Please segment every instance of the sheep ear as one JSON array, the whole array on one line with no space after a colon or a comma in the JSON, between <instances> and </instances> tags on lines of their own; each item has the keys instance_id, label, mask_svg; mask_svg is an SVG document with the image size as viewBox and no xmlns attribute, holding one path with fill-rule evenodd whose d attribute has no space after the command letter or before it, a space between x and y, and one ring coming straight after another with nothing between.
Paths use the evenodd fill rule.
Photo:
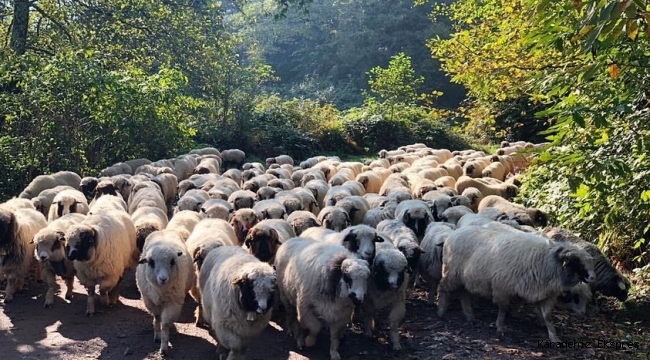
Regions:
<instances>
[{"instance_id":1,"label":"sheep ear","mask_svg":"<svg viewBox=\"0 0 650 360\"><path fill-rule=\"evenodd\" d=\"M356 240L357 236L355 232L354 234L354 231L350 231L348 235L347 234L343 240L343 242L347 242L350 243Z\"/></svg>"},{"instance_id":2,"label":"sheep ear","mask_svg":"<svg viewBox=\"0 0 650 360\"><path fill-rule=\"evenodd\" d=\"M282 244L279 239L279 235L277 231L274 229L270 229L270 233L273 240L277 245L282 245Z\"/></svg>"},{"instance_id":3,"label":"sheep ear","mask_svg":"<svg viewBox=\"0 0 650 360\"><path fill-rule=\"evenodd\" d=\"M138 262L138 264L146 264L148 261L146 257L142 257L144 258L140 258Z\"/></svg>"},{"instance_id":4,"label":"sheep ear","mask_svg":"<svg viewBox=\"0 0 650 360\"><path fill-rule=\"evenodd\" d=\"M205 213L206 213L206 209L202 207L200 208L200 212Z\"/></svg>"},{"instance_id":5,"label":"sheep ear","mask_svg":"<svg viewBox=\"0 0 650 360\"><path fill-rule=\"evenodd\" d=\"M240 277L236 277L232 282L234 285L241 285L246 281L246 277L244 276Z\"/></svg>"},{"instance_id":6,"label":"sheep ear","mask_svg":"<svg viewBox=\"0 0 650 360\"><path fill-rule=\"evenodd\" d=\"M57 241L65 242L65 233L62 231L58 230L57 232L56 230Z\"/></svg>"},{"instance_id":7,"label":"sheep ear","mask_svg":"<svg viewBox=\"0 0 650 360\"><path fill-rule=\"evenodd\" d=\"M234 208L230 208L232 209L229 209L228 213L231 214L234 212Z\"/></svg>"},{"instance_id":8,"label":"sheep ear","mask_svg":"<svg viewBox=\"0 0 650 360\"><path fill-rule=\"evenodd\" d=\"M405 224L406 223L410 220L410 215L408 211L404 213L402 220Z\"/></svg>"},{"instance_id":9,"label":"sheep ear","mask_svg":"<svg viewBox=\"0 0 650 360\"><path fill-rule=\"evenodd\" d=\"M374 242L384 242L385 240L381 235L377 234L374 240Z\"/></svg>"}]
</instances>

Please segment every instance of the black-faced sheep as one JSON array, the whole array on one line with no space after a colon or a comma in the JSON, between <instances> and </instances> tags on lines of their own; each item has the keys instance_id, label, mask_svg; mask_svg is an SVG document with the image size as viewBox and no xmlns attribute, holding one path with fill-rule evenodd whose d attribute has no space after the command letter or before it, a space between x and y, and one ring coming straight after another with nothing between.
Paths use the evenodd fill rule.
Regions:
<instances>
[{"instance_id":1,"label":"black-faced sheep","mask_svg":"<svg viewBox=\"0 0 650 360\"><path fill-rule=\"evenodd\" d=\"M53 188L44 190L37 196L32 198L31 202L34 208L45 216L47 217L52 203L55 196L62 191L67 190L74 190L74 188L66 185L61 185ZM17 198L16 199L26 200L27 199Z\"/></svg>"},{"instance_id":2,"label":"black-faced sheep","mask_svg":"<svg viewBox=\"0 0 650 360\"><path fill-rule=\"evenodd\" d=\"M554 241L561 243L572 243L583 249L590 254L593 259L595 264L596 280L589 284L591 289L594 294L601 293L606 296L614 297L623 303L627 298L630 287L630 283L628 279L615 268L611 264L608 258L599 250L597 246L582 239L575 234L560 228L549 228L544 231L544 235Z\"/></svg>"},{"instance_id":3,"label":"black-faced sheep","mask_svg":"<svg viewBox=\"0 0 650 360\"><path fill-rule=\"evenodd\" d=\"M428 227L420 246L423 252L419 259L417 275L421 276L427 284L428 292L428 304L433 306L437 293L438 285L442 277L442 261L443 247L444 243L450 234L454 231L455 227L448 223L431 223Z\"/></svg>"},{"instance_id":4,"label":"black-faced sheep","mask_svg":"<svg viewBox=\"0 0 650 360\"><path fill-rule=\"evenodd\" d=\"M358 225L363 223L363 219L366 213L369 209L369 204L363 197L359 196L349 196L344 198L337 201L335 205L337 207L343 208L347 212L352 225Z\"/></svg>"},{"instance_id":5,"label":"black-faced sheep","mask_svg":"<svg viewBox=\"0 0 650 360\"><path fill-rule=\"evenodd\" d=\"M245 359L245 347L268 326L274 301L277 283L275 271L269 264L264 263L240 248L221 247L210 252L206 258L199 276L199 281L202 300L202 307L205 319L211 328L211 334L217 342L217 351L222 359L239 360Z\"/></svg>"},{"instance_id":6,"label":"black-faced sheep","mask_svg":"<svg viewBox=\"0 0 650 360\"><path fill-rule=\"evenodd\" d=\"M377 225L377 231L388 236L397 249L404 254L407 260L409 274L417 270L420 257L422 253L422 250L419 245L419 242L414 232L400 220L395 219L393 220L384 220Z\"/></svg>"},{"instance_id":7,"label":"black-faced sheep","mask_svg":"<svg viewBox=\"0 0 650 360\"><path fill-rule=\"evenodd\" d=\"M278 248L287 240L297 236L288 221L276 219L270 219L261 221L253 226L248 233L245 239L244 244L246 248L253 255L261 261L266 262L273 265Z\"/></svg>"},{"instance_id":8,"label":"black-faced sheep","mask_svg":"<svg viewBox=\"0 0 650 360\"><path fill-rule=\"evenodd\" d=\"M0 207L0 275L4 274L7 279L7 283L5 293L5 304L13 301L15 290L19 291L23 289L25 277L33 265L37 265L39 270L41 269L33 255L35 246L32 241L36 233L47 226L47 222L44 215L34 209L24 208L13 210L4 207Z\"/></svg>"},{"instance_id":9,"label":"black-faced sheep","mask_svg":"<svg viewBox=\"0 0 650 360\"><path fill-rule=\"evenodd\" d=\"M48 223L70 213L74 213L87 214L89 211L89 206L83 193L78 190L71 189L67 189L58 193L53 199L48 215Z\"/></svg>"},{"instance_id":10,"label":"black-faced sheep","mask_svg":"<svg viewBox=\"0 0 650 360\"><path fill-rule=\"evenodd\" d=\"M146 309L153 315L154 341L160 341L160 353L165 354L168 350L170 328L174 328L174 321L179 317L187 293L196 280L191 257L182 239L178 233L172 230L164 230L151 233L147 238L136 271L136 282Z\"/></svg>"},{"instance_id":11,"label":"black-faced sheep","mask_svg":"<svg viewBox=\"0 0 650 360\"><path fill-rule=\"evenodd\" d=\"M341 245L302 238L294 238L285 242L280 248L276 256L275 266L277 270L278 286L280 297L286 312L286 326L296 339L298 348L314 346L321 327L319 316L328 324L330 331L330 360L340 360L339 342L355 307L363 302L367 289L367 282L370 276L370 270L367 262L358 258ZM308 330L308 336L303 336L303 328Z\"/></svg>"},{"instance_id":12,"label":"black-faced sheep","mask_svg":"<svg viewBox=\"0 0 650 360\"><path fill-rule=\"evenodd\" d=\"M518 297L529 302L536 303L548 330L549 339L554 342L559 341L550 316L559 295L582 281L593 282L596 276L591 256L585 251L570 243L553 243L540 236L536 235L506 231L496 231L478 227L467 227L453 232L445 242L443 249L443 275L439 286L438 313L441 317L446 312L451 294L461 292L461 304L468 322L473 320L470 293L492 299L499 309L496 325L499 334L503 334L505 317L511 299Z\"/></svg>"},{"instance_id":13,"label":"black-faced sheep","mask_svg":"<svg viewBox=\"0 0 650 360\"><path fill-rule=\"evenodd\" d=\"M402 221L407 226L412 229L420 241L424 235L427 226L434 220L430 208L424 201L418 200L406 200L398 204L395 213L395 219Z\"/></svg>"},{"instance_id":14,"label":"black-faced sheep","mask_svg":"<svg viewBox=\"0 0 650 360\"><path fill-rule=\"evenodd\" d=\"M364 224L349 227L340 232L335 232L327 235L318 240L323 240L342 245L351 252L356 254L360 258L367 261L371 265L376 253L376 243L384 242L384 238L378 235L377 230Z\"/></svg>"},{"instance_id":15,"label":"black-faced sheep","mask_svg":"<svg viewBox=\"0 0 650 360\"><path fill-rule=\"evenodd\" d=\"M264 186L257 190L256 195L256 200L260 201L261 200L266 200L273 199L275 196L280 190L280 189L268 186Z\"/></svg>"},{"instance_id":16,"label":"black-faced sheep","mask_svg":"<svg viewBox=\"0 0 650 360\"><path fill-rule=\"evenodd\" d=\"M193 189L187 191L183 196L179 198L178 202L175 209L174 208L174 213L184 210L189 210L199 212L202 205L209 199L209 195L206 191L198 189ZM164 204L164 198L163 201Z\"/></svg>"},{"instance_id":17,"label":"black-faced sheep","mask_svg":"<svg viewBox=\"0 0 650 360\"><path fill-rule=\"evenodd\" d=\"M168 224L168 219L164 210L153 206L143 206L135 210L131 216L136 230L136 247L141 251L142 251L146 238L152 233L156 231L160 231L166 228Z\"/></svg>"},{"instance_id":18,"label":"black-faced sheep","mask_svg":"<svg viewBox=\"0 0 650 360\"><path fill-rule=\"evenodd\" d=\"M138 251L136 247L135 228L129 215L122 211L107 211L100 214L88 215L81 224L73 225L65 232L66 244L65 248L68 259L74 262L74 267L80 283L86 288L88 296L86 312L86 316L92 316L95 312L95 287L99 284L102 303L106 306L111 306L116 304L119 297L119 284L125 270L136 266Z\"/></svg>"},{"instance_id":19,"label":"black-faced sheep","mask_svg":"<svg viewBox=\"0 0 650 360\"><path fill-rule=\"evenodd\" d=\"M85 177L81 179L80 184L80 191L85 195L88 200L92 199L94 196L94 192L96 187L99 182L98 178L94 177Z\"/></svg>"}]
</instances>

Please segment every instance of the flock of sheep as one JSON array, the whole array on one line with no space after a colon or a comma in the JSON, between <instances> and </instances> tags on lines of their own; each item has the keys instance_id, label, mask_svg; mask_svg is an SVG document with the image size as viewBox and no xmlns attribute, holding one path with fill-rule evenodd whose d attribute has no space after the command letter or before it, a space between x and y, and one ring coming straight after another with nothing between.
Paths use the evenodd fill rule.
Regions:
<instances>
[{"instance_id":1,"label":"flock of sheep","mask_svg":"<svg viewBox=\"0 0 650 360\"><path fill-rule=\"evenodd\" d=\"M14 300L30 270L47 281L44 307L53 306L58 275L66 282L65 299L71 300L74 276L88 291L86 316L94 315L97 284L102 305L113 306L119 299L119 284L125 271L132 268L146 309L153 315L154 340L160 341L160 353L168 352L169 336L188 292L196 302L196 326L206 326L217 342L217 352L225 359L243 359L246 345L266 327L273 316L296 341L298 348L314 346L323 320L330 330L330 359L339 359L339 341L350 321L361 321L366 335L372 336L378 310L389 308L390 341L394 350L401 349L398 327L405 316L406 288L413 285L427 288L429 303L443 316L451 300L458 297L468 322L473 320L472 300L477 297L489 298L498 306L497 331L503 334L505 314L513 301L533 302L552 342L558 340L550 315L555 306L583 313L595 292L625 301L631 284L595 246L560 228L547 228L547 213L510 202L517 193L519 173L529 165L531 155L520 151L541 145L520 142L503 145L494 156L471 150L453 152L414 144L379 153L379 158L367 164L342 161L335 157L314 157L297 164L287 155L266 159L266 164L245 162L242 150L197 149L176 158L152 162L146 159L129 160L102 170L99 177L85 177L66 171L36 177L20 195L0 205L0 273L6 277L5 303Z\"/></svg>"}]
</instances>

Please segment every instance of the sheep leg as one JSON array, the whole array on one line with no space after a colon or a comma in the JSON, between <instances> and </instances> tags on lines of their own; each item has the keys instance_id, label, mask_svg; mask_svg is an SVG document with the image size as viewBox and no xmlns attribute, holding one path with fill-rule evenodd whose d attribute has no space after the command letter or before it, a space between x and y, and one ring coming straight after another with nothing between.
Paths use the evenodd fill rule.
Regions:
<instances>
[{"instance_id":1,"label":"sheep leg","mask_svg":"<svg viewBox=\"0 0 650 360\"><path fill-rule=\"evenodd\" d=\"M87 298L87 305L86 316L93 316L95 312L95 302L94 304L95 298L94 300L95 294L95 287L94 285L92 286L87 286L86 289L88 295Z\"/></svg>"},{"instance_id":2,"label":"sheep leg","mask_svg":"<svg viewBox=\"0 0 650 360\"><path fill-rule=\"evenodd\" d=\"M505 332L505 319L508 309L508 302L499 302L497 303L498 307L498 314L496 322L497 332L498 336L503 336Z\"/></svg>"},{"instance_id":3,"label":"sheep leg","mask_svg":"<svg viewBox=\"0 0 650 360\"><path fill-rule=\"evenodd\" d=\"M461 296L460 294L461 306L464 314L466 318L466 321L471 324L474 320L474 315L472 306L472 302L471 295L470 293L466 291L462 291Z\"/></svg>"},{"instance_id":4,"label":"sheep leg","mask_svg":"<svg viewBox=\"0 0 650 360\"><path fill-rule=\"evenodd\" d=\"M108 292L109 302L109 306L113 306L117 304L118 300L119 300L120 290L119 286L122 281L122 277L121 276L113 288Z\"/></svg>"},{"instance_id":5,"label":"sheep leg","mask_svg":"<svg viewBox=\"0 0 650 360\"><path fill-rule=\"evenodd\" d=\"M231 349L228 355L227 360L245 360L245 348L241 348L237 349Z\"/></svg>"},{"instance_id":6,"label":"sheep leg","mask_svg":"<svg viewBox=\"0 0 650 360\"><path fill-rule=\"evenodd\" d=\"M555 342L560 342L559 338L557 337L555 328L552 322L551 315L552 311L554 308L556 300L556 296L552 296L547 299L539 304L539 308L547 328L550 341Z\"/></svg>"},{"instance_id":7,"label":"sheep leg","mask_svg":"<svg viewBox=\"0 0 650 360\"><path fill-rule=\"evenodd\" d=\"M166 354L168 350L169 336L171 329L176 329L173 321L177 318L181 311L181 306L176 304L168 304L168 306L162 310L161 318L161 327L160 325L161 330L160 341L161 339L160 351L161 355Z\"/></svg>"},{"instance_id":8,"label":"sheep leg","mask_svg":"<svg viewBox=\"0 0 650 360\"><path fill-rule=\"evenodd\" d=\"M65 284L66 284L66 288L65 299L67 300L71 300L73 296L73 292L74 276L69 276L71 277L64 278Z\"/></svg>"},{"instance_id":9,"label":"sheep leg","mask_svg":"<svg viewBox=\"0 0 650 360\"><path fill-rule=\"evenodd\" d=\"M373 332L375 328L374 314L375 313L368 310L367 310L363 312L364 328L364 335L368 337L372 337L373 336Z\"/></svg>"},{"instance_id":10,"label":"sheep leg","mask_svg":"<svg viewBox=\"0 0 650 360\"><path fill-rule=\"evenodd\" d=\"M99 291L100 299L100 303L105 306L110 306L110 302L109 291L108 289L102 288L101 285Z\"/></svg>"},{"instance_id":11,"label":"sheep leg","mask_svg":"<svg viewBox=\"0 0 650 360\"><path fill-rule=\"evenodd\" d=\"M44 279L43 278L43 270L40 264L41 263L35 262L35 270L34 268L35 273L35 277L38 283L42 283ZM22 286L21 287L22 289Z\"/></svg>"},{"instance_id":12,"label":"sheep leg","mask_svg":"<svg viewBox=\"0 0 650 360\"><path fill-rule=\"evenodd\" d=\"M161 322L160 315L154 315L153 319L154 335L154 342L156 342L160 341L161 337Z\"/></svg>"},{"instance_id":13,"label":"sheep leg","mask_svg":"<svg viewBox=\"0 0 650 360\"><path fill-rule=\"evenodd\" d=\"M16 278L15 287L16 291L20 292L21 291L24 289L25 280L24 276L17 276Z\"/></svg>"},{"instance_id":14,"label":"sheep leg","mask_svg":"<svg viewBox=\"0 0 650 360\"><path fill-rule=\"evenodd\" d=\"M449 304L449 300L450 294L445 291L440 291L438 294L437 314L439 317L443 317L448 308Z\"/></svg>"},{"instance_id":15,"label":"sheep leg","mask_svg":"<svg viewBox=\"0 0 650 360\"><path fill-rule=\"evenodd\" d=\"M346 329L347 319L344 318L336 323L330 325L330 360L340 360L341 357L338 351L340 343L340 339L342 336L345 329Z\"/></svg>"},{"instance_id":16,"label":"sheep leg","mask_svg":"<svg viewBox=\"0 0 650 360\"><path fill-rule=\"evenodd\" d=\"M226 358L229 354L230 350L226 348L222 345L219 343L217 343L217 353L220 360L225 360Z\"/></svg>"},{"instance_id":17,"label":"sheep leg","mask_svg":"<svg viewBox=\"0 0 650 360\"><path fill-rule=\"evenodd\" d=\"M311 309L310 309L308 304L300 304L297 309L298 313L297 315L300 325L308 330L309 334L306 336L304 346L308 347L312 347L316 344L316 339L321 327L321 323ZM346 323L350 319L345 319ZM300 349L300 343L299 346Z\"/></svg>"},{"instance_id":18,"label":"sheep leg","mask_svg":"<svg viewBox=\"0 0 650 360\"><path fill-rule=\"evenodd\" d=\"M14 273L9 273L7 276L7 283L5 293L5 297L4 302L7 303L13 301L17 280L17 275Z\"/></svg>"},{"instance_id":19,"label":"sheep leg","mask_svg":"<svg viewBox=\"0 0 650 360\"><path fill-rule=\"evenodd\" d=\"M202 307L200 302L199 302L194 312L195 318L195 326L198 327L206 327L207 325L204 320L203 318L202 311Z\"/></svg>"},{"instance_id":20,"label":"sheep leg","mask_svg":"<svg viewBox=\"0 0 650 360\"><path fill-rule=\"evenodd\" d=\"M439 281L431 281L429 285L427 299L428 304L432 306L434 304L437 292Z\"/></svg>"},{"instance_id":21,"label":"sheep leg","mask_svg":"<svg viewBox=\"0 0 650 360\"><path fill-rule=\"evenodd\" d=\"M406 310L405 307L405 296L401 296L401 297L393 306L389 315L389 319L390 331L389 336L392 346L393 350L401 350L400 338L399 333L399 325L404 318Z\"/></svg>"},{"instance_id":22,"label":"sheep leg","mask_svg":"<svg viewBox=\"0 0 650 360\"><path fill-rule=\"evenodd\" d=\"M47 290L45 298L44 308L47 308L52 306L54 301L54 295L56 287L56 281L55 274L51 271L46 271L45 275L45 279L47 284Z\"/></svg>"}]
</instances>

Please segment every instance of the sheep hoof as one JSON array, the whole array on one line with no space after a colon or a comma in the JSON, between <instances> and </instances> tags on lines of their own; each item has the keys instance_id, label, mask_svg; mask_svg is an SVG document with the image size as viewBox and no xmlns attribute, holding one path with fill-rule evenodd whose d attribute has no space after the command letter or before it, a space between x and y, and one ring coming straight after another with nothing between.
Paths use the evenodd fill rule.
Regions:
<instances>
[{"instance_id":1,"label":"sheep hoof","mask_svg":"<svg viewBox=\"0 0 650 360\"><path fill-rule=\"evenodd\" d=\"M46 302L43 307L46 308L51 308L53 304L51 303L53 302Z\"/></svg>"},{"instance_id":2,"label":"sheep hoof","mask_svg":"<svg viewBox=\"0 0 650 360\"><path fill-rule=\"evenodd\" d=\"M65 297L66 300L71 300L73 296L71 292L70 294L66 294Z\"/></svg>"},{"instance_id":3,"label":"sheep hoof","mask_svg":"<svg viewBox=\"0 0 650 360\"><path fill-rule=\"evenodd\" d=\"M92 317L94 314L95 313L91 312L88 311L84 314L88 317Z\"/></svg>"},{"instance_id":4,"label":"sheep hoof","mask_svg":"<svg viewBox=\"0 0 650 360\"><path fill-rule=\"evenodd\" d=\"M393 344L392 350L393 349L394 351L398 351L402 350L402 348L400 344L399 343Z\"/></svg>"}]
</instances>

